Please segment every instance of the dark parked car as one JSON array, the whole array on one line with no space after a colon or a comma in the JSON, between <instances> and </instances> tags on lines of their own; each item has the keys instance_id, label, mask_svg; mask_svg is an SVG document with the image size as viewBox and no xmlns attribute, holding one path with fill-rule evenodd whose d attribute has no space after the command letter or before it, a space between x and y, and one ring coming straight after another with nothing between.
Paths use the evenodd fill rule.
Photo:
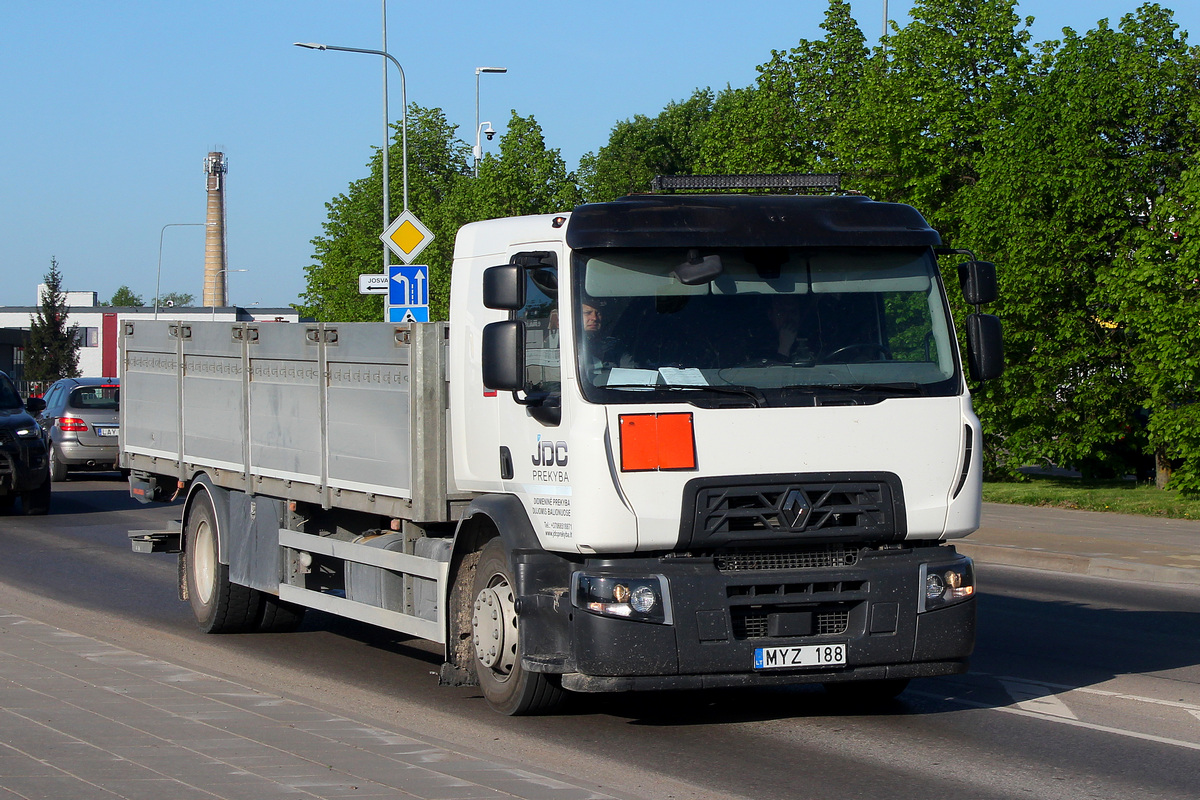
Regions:
<instances>
[{"instance_id":1,"label":"dark parked car","mask_svg":"<svg viewBox=\"0 0 1200 800\"><path fill-rule=\"evenodd\" d=\"M11 511L17 497L21 497L22 511L26 514L46 514L49 510L51 490L48 456L41 429L32 416L40 408L41 400L31 400L28 408L23 406L16 387L6 373L0 372L0 512Z\"/></svg>"},{"instance_id":2,"label":"dark parked car","mask_svg":"<svg viewBox=\"0 0 1200 800\"><path fill-rule=\"evenodd\" d=\"M119 446L119 383L116 378L96 378L65 378L53 383L44 395L45 407L37 418L47 433L51 479L56 482L65 480L70 470L116 470Z\"/></svg>"}]
</instances>

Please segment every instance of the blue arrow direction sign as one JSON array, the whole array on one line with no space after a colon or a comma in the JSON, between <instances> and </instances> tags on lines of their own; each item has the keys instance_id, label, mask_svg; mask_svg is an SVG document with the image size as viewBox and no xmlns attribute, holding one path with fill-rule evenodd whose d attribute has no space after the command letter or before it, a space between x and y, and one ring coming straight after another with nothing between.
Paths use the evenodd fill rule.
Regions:
<instances>
[{"instance_id":1,"label":"blue arrow direction sign","mask_svg":"<svg viewBox=\"0 0 1200 800\"><path fill-rule=\"evenodd\" d=\"M387 322L429 322L429 269L427 265L393 265L389 267Z\"/></svg>"},{"instance_id":2,"label":"blue arrow direction sign","mask_svg":"<svg viewBox=\"0 0 1200 800\"><path fill-rule=\"evenodd\" d=\"M389 306L428 306L428 276L429 269L427 265L391 265L389 269Z\"/></svg>"}]
</instances>

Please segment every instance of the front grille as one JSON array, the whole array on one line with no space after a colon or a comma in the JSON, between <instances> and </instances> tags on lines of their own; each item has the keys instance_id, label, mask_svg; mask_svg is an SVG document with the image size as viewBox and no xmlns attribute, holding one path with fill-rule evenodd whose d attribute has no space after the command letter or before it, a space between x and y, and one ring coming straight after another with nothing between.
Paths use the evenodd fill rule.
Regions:
<instances>
[{"instance_id":1,"label":"front grille","mask_svg":"<svg viewBox=\"0 0 1200 800\"><path fill-rule=\"evenodd\" d=\"M839 543L809 548L785 550L734 550L717 553L715 557L715 563L718 570L724 572L740 572L845 567L853 566L858 560L858 549L848 549Z\"/></svg>"},{"instance_id":2,"label":"front grille","mask_svg":"<svg viewBox=\"0 0 1200 800\"><path fill-rule=\"evenodd\" d=\"M6 428L0 428L0 445L15 444L17 440L13 431Z\"/></svg>"},{"instance_id":3,"label":"front grille","mask_svg":"<svg viewBox=\"0 0 1200 800\"><path fill-rule=\"evenodd\" d=\"M784 543L789 539L883 541L904 538L904 511L899 478L888 473L860 474L838 473L817 475L781 475L734 479L700 479L690 482L685 497L684 520L690 519L690 546L695 547L746 544Z\"/></svg>"},{"instance_id":4,"label":"front grille","mask_svg":"<svg viewBox=\"0 0 1200 800\"><path fill-rule=\"evenodd\" d=\"M758 608L732 608L731 613L731 627L735 639L779 638L771 636L771 614L776 612ZM812 626L810 635L816 636L845 634L849 627L850 613L848 609L833 608L812 612Z\"/></svg>"}]
</instances>

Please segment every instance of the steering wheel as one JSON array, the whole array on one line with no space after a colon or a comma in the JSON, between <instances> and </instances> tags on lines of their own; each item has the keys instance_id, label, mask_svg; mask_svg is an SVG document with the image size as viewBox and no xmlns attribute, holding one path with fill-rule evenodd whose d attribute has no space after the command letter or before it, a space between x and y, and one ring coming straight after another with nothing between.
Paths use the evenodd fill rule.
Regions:
<instances>
[{"instance_id":1,"label":"steering wheel","mask_svg":"<svg viewBox=\"0 0 1200 800\"><path fill-rule=\"evenodd\" d=\"M869 351L873 351L883 357L878 360L890 360L890 354L884 346L875 342L863 342L859 343L853 343L836 349L824 355L822 361L830 361L849 352L858 350Z\"/></svg>"}]
</instances>

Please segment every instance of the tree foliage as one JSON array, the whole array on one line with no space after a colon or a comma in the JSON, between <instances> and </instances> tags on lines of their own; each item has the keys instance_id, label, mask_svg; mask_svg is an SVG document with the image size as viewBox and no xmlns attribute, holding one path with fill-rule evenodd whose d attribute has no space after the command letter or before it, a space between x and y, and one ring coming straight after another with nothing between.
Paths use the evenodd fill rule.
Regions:
<instances>
[{"instance_id":1,"label":"tree foliage","mask_svg":"<svg viewBox=\"0 0 1200 800\"><path fill-rule=\"evenodd\" d=\"M171 292L160 295L159 304L162 307L174 306L175 307L187 307L193 305L195 301L195 297L193 293L179 292Z\"/></svg>"},{"instance_id":2,"label":"tree foliage","mask_svg":"<svg viewBox=\"0 0 1200 800\"><path fill-rule=\"evenodd\" d=\"M61 378L78 376L78 354L77 325L67 325L68 310L65 293L62 288L62 277L56 259L52 257L50 269L43 278L45 289L38 309L31 322L29 345L25 353L25 375L27 380L47 385Z\"/></svg>"},{"instance_id":3,"label":"tree foliage","mask_svg":"<svg viewBox=\"0 0 1200 800\"><path fill-rule=\"evenodd\" d=\"M137 294L128 285L121 285L114 293L110 300L102 305L117 307L141 307L145 305L142 296Z\"/></svg>"},{"instance_id":4,"label":"tree foliage","mask_svg":"<svg viewBox=\"0 0 1200 800\"><path fill-rule=\"evenodd\" d=\"M435 235L419 259L430 266L431 318L445 319L448 312L449 280L455 236L462 224L492 217L569 210L578 202L578 191L557 150L547 149L541 128L532 117L522 118L514 112L507 131L501 136L499 157L489 155L480 162L478 179L473 177L470 145L457 138L457 127L448 123L441 109L427 109L414 105L409 108L408 143L409 165L409 208ZM352 183L347 191L326 205L329 212L323 235L314 238L314 263L306 268L307 278L299 310L322 321L381 321L383 314L383 297L358 295L358 274L383 272L381 232L382 187L380 154L377 150L369 163L370 175ZM403 194L401 137L398 129L389 150L390 196L394 215Z\"/></svg>"}]
</instances>

